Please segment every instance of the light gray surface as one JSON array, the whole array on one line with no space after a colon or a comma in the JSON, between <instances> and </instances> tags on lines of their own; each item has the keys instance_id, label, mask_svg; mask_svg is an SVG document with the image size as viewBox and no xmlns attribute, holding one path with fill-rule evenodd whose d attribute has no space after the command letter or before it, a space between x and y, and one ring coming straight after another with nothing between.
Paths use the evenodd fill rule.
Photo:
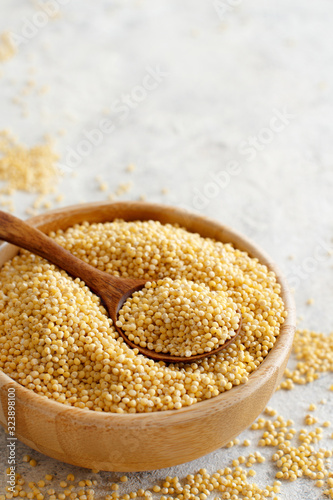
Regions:
<instances>
[{"instance_id":1,"label":"light gray surface","mask_svg":"<svg viewBox=\"0 0 333 500\"><path fill-rule=\"evenodd\" d=\"M32 145L40 142L45 133L57 139L57 149L61 154L61 168L66 172L58 190L66 195L62 205L106 199L107 192L100 192L95 176L100 175L114 191L120 182L134 181L133 189L120 199L136 199L144 193L148 200L183 206L213 217L243 232L269 252L287 274L294 287L298 313L304 317L303 326L329 333L331 327L333 259L331 255L333 230L333 160L331 133L333 95L332 90L333 4L327 0L283 0L268 2L264 0L205 2L195 0L90 1L86 0L50 1L60 12L54 19L46 19L45 27L35 28L37 9L33 2L2 0L0 8L0 32L9 31L21 37L16 57L0 65L0 129L10 128L20 141ZM333 399L328 389L333 380L330 373L314 384L274 395L271 405L288 418L292 417L301 427L309 403L327 399L327 404L319 406L320 423L332 415ZM239 439L250 438L254 447L222 449L195 462L164 471L131 475L126 487L148 487L167 474L183 476L204 466L211 471L227 466L232 458L254 449L258 436L247 430ZM281 499L313 500L324 496L311 480L300 480L283 485ZM98 144L84 157L73 156L89 133L97 129L104 118L111 119L115 129L109 134L98 134ZM72 468L33 452L39 463L38 469L20 468L39 478L46 472L58 471L59 477ZM272 484L276 470L269 461L257 467L259 484ZM31 94L22 97L26 116L22 116L22 107L12 102L30 78L37 82ZM15 196L16 214L23 216L34 196L19 193ZM1 467L6 463L5 434L0 431ZM18 458L30 451L20 443L17 448ZM138 167L132 174L124 172L130 162ZM44 85L50 88L44 95L35 91ZM320 445L332 448L332 439L325 439ZM305 305L310 296L316 300L312 306ZM170 189L167 195L160 194L163 187ZM151 90L142 89L146 84L156 87ZM263 452L269 457L272 450L264 448ZM113 474L100 474L104 481ZM87 472L75 469L83 478ZM333 429L326 429L325 435L329 436ZM146 76L155 72L155 80ZM216 175L222 182L217 188Z\"/></svg>"}]
</instances>

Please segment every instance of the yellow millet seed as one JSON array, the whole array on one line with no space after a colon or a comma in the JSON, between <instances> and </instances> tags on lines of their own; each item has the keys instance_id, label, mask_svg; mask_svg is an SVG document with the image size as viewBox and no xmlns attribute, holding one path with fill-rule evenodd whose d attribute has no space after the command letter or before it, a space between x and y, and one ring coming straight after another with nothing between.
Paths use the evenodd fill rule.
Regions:
<instances>
[{"instance_id":1,"label":"yellow millet seed","mask_svg":"<svg viewBox=\"0 0 333 500\"><path fill-rule=\"evenodd\" d=\"M130 173L134 171L136 168L137 167L133 164L129 164L126 168L126 171Z\"/></svg>"},{"instance_id":2,"label":"yellow millet seed","mask_svg":"<svg viewBox=\"0 0 333 500\"><path fill-rule=\"evenodd\" d=\"M133 182L126 182L128 183L123 183L119 184L119 185L116 189L115 194L116 196L120 196L130 191L131 188L133 184L131 183Z\"/></svg>"},{"instance_id":3,"label":"yellow millet seed","mask_svg":"<svg viewBox=\"0 0 333 500\"><path fill-rule=\"evenodd\" d=\"M55 197L55 202L57 203L61 203L64 199L64 195L61 193L59 194Z\"/></svg>"},{"instance_id":4,"label":"yellow millet seed","mask_svg":"<svg viewBox=\"0 0 333 500\"><path fill-rule=\"evenodd\" d=\"M120 311L117 326L124 330L130 340L139 345L157 352L168 353L172 355L189 357L196 354L208 353L217 348L235 335L239 326L240 316L237 312L237 306L225 291L211 291L210 287L185 280L173 280L169 278L165 278L156 282L148 282L143 289L133 294L125 303Z\"/></svg>"},{"instance_id":5,"label":"yellow millet seed","mask_svg":"<svg viewBox=\"0 0 333 500\"><path fill-rule=\"evenodd\" d=\"M318 422L318 418L310 415L306 415L305 420L306 425L312 425Z\"/></svg>"},{"instance_id":6,"label":"yellow millet seed","mask_svg":"<svg viewBox=\"0 0 333 500\"><path fill-rule=\"evenodd\" d=\"M274 274L256 260L231 245L205 238L174 225L150 221L138 221L126 222L117 220L109 223L82 224L50 234L58 243L78 257L99 269L116 276L140 278L153 282L167 278L171 280L186 280L207 287L216 294L222 292L230 298L242 316L242 332L231 345L217 354L190 364L162 364L140 355L120 338L99 298L80 279L74 279L45 260L23 250L0 269L0 369L20 384L40 395L64 404L83 409L119 413L140 413L179 409L216 396L246 382L272 349L286 317L280 287Z\"/></svg>"},{"instance_id":7,"label":"yellow millet seed","mask_svg":"<svg viewBox=\"0 0 333 500\"><path fill-rule=\"evenodd\" d=\"M271 416L275 416L277 413L278 412L274 409L268 406L267 406L264 411L264 414Z\"/></svg>"},{"instance_id":8,"label":"yellow millet seed","mask_svg":"<svg viewBox=\"0 0 333 500\"><path fill-rule=\"evenodd\" d=\"M108 189L108 184L104 182L101 182L99 185L99 189L102 191L107 191Z\"/></svg>"},{"instance_id":9,"label":"yellow millet seed","mask_svg":"<svg viewBox=\"0 0 333 500\"><path fill-rule=\"evenodd\" d=\"M30 192L36 192L42 194L49 193L54 191L54 186L59 174L56 164L58 157L53 151L52 146L50 142L30 148L30 149L22 145L18 144L17 140L6 131L0 131L0 180L6 181L9 189L16 190L22 190Z\"/></svg>"},{"instance_id":10,"label":"yellow millet seed","mask_svg":"<svg viewBox=\"0 0 333 500\"><path fill-rule=\"evenodd\" d=\"M17 50L14 43L13 42L11 34L8 32L2 32L0 36L0 62L2 62L6 61L14 56Z\"/></svg>"},{"instance_id":11,"label":"yellow millet seed","mask_svg":"<svg viewBox=\"0 0 333 500\"><path fill-rule=\"evenodd\" d=\"M295 384L302 385L310 383L318 379L321 373L333 372L333 333L328 335L308 330L297 330L294 338L293 349L297 357L297 366L295 370L285 369L285 378L279 386L279 389L284 389L289 390L293 388ZM325 398L319 403L324 404Z\"/></svg>"}]
</instances>

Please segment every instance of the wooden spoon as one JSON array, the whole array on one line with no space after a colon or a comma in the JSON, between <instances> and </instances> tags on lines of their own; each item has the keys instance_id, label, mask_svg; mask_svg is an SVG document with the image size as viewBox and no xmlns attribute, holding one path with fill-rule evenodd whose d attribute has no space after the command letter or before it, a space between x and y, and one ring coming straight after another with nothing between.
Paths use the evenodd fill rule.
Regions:
<instances>
[{"instance_id":1,"label":"wooden spoon","mask_svg":"<svg viewBox=\"0 0 333 500\"><path fill-rule=\"evenodd\" d=\"M120 278L101 271L76 257L42 232L16 217L0 210L0 239L27 250L47 260L62 269L75 278L80 278L102 300L117 331L129 346L136 349L142 354L155 360L171 363L189 363L217 353L234 341L241 329L241 321L235 336L216 349L209 352L188 357L179 357L153 351L137 345L129 340L127 336L120 328L116 327L117 315L127 298L137 291L143 288L148 280L132 278Z\"/></svg>"}]
</instances>

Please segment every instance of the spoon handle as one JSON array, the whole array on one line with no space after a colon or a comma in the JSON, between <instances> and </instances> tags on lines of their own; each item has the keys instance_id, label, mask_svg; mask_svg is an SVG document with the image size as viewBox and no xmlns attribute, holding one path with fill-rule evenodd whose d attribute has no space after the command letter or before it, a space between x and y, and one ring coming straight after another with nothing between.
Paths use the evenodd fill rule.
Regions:
<instances>
[{"instance_id":1,"label":"spoon handle","mask_svg":"<svg viewBox=\"0 0 333 500\"><path fill-rule=\"evenodd\" d=\"M101 282L101 276L96 276L101 272L91 266L75 256L42 232L18 218L0 210L0 239L27 250L43 258L56 265L67 272L74 277L80 277L92 291L97 292Z\"/></svg>"}]
</instances>

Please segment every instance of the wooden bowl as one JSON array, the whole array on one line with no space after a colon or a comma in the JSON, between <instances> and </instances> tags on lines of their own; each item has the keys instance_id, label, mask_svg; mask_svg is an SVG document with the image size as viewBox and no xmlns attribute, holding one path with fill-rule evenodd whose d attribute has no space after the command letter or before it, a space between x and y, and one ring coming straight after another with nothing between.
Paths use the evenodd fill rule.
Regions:
<instances>
[{"instance_id":1,"label":"wooden bowl","mask_svg":"<svg viewBox=\"0 0 333 500\"><path fill-rule=\"evenodd\" d=\"M119 218L127 220L157 220L163 223L178 223L192 232L224 242L230 242L274 271L282 288L283 298L288 315L275 345L258 369L250 375L248 383L234 388L218 396L182 409L142 414L120 414L86 411L44 398L18 384L0 371L0 424L6 428L8 389L14 387L16 395L16 437L32 448L58 460L79 466L111 471L138 471L151 470L173 466L198 458L224 445L249 426L263 410L281 379L291 350L296 321L294 302L285 279L270 258L255 245L239 234L220 223L180 209L161 205L133 202L87 204L60 209L29 219L31 224L46 232L60 228L64 229L83 221L104 222ZM6 243L0 246L0 266L18 252L16 248Z\"/></svg>"}]
</instances>

